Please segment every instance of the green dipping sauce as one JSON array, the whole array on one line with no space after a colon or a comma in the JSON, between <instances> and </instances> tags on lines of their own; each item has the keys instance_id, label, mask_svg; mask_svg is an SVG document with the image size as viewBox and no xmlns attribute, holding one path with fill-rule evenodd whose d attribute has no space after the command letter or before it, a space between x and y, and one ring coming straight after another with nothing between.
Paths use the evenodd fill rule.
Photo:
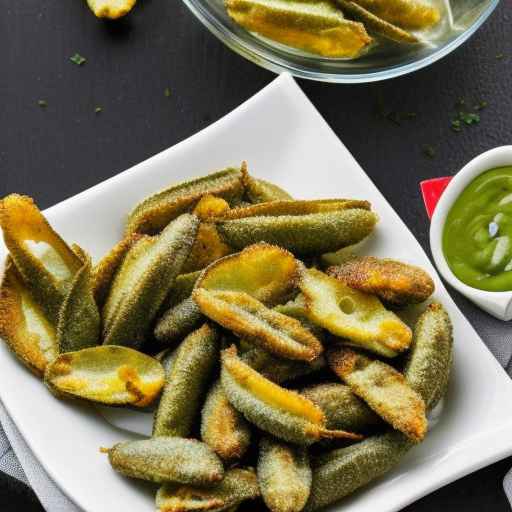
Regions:
<instances>
[{"instance_id":1,"label":"green dipping sauce","mask_svg":"<svg viewBox=\"0 0 512 512\"><path fill-rule=\"evenodd\" d=\"M512 165L493 169L483 173L473 180L463 191L450 210L445 223L443 235L443 251L450 269L460 280L470 286L487 291L512 291Z\"/></svg>"}]
</instances>

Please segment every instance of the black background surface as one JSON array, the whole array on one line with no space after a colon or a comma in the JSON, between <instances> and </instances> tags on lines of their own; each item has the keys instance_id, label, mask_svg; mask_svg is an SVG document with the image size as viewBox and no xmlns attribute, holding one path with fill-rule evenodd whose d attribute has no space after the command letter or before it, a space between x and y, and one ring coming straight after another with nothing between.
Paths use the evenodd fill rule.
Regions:
<instances>
[{"instance_id":1,"label":"black background surface","mask_svg":"<svg viewBox=\"0 0 512 512\"><path fill-rule=\"evenodd\" d=\"M241 103L273 79L274 75L235 55L205 30L178 0L140 0L130 17L115 23L98 22L80 0L1 0L0 23L0 197L12 191L33 195L42 209L83 190L188 137ZM428 221L417 188L421 179L455 173L467 161L484 150L512 142L512 18L509 0L504 0L486 24L468 43L440 62L413 75L370 85L346 86L299 82L309 97L427 250ZM501 479L512 465L510 458L449 485L408 507L406 511L509 511ZM30 491L15 481L0 474L0 511L41 511L41 507ZM489 104L481 113L481 122L456 134L450 127L460 96L470 105L485 99ZM77 51L88 59L81 68L69 61L69 57ZM472 306L459 297L455 298L471 321ZM397 113L415 112L417 118L396 122ZM424 154L423 147L430 144L436 152L432 159ZM45 100L49 106L41 109L37 100ZM169 98L163 93L167 86L172 91Z\"/></svg>"}]
</instances>

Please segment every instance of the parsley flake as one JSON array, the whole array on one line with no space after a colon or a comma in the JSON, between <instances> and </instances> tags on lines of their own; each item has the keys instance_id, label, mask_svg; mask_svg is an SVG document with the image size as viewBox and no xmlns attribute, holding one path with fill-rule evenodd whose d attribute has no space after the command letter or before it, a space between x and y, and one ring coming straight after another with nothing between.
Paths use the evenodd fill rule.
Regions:
<instances>
[{"instance_id":1,"label":"parsley flake","mask_svg":"<svg viewBox=\"0 0 512 512\"><path fill-rule=\"evenodd\" d=\"M166 96L167 98L171 96L171 91L169 87L166 87L164 91L165 98Z\"/></svg>"},{"instance_id":2,"label":"parsley flake","mask_svg":"<svg viewBox=\"0 0 512 512\"><path fill-rule=\"evenodd\" d=\"M98 114L102 112L102 107L98 106L94 109L95 114Z\"/></svg>"},{"instance_id":3,"label":"parsley flake","mask_svg":"<svg viewBox=\"0 0 512 512\"><path fill-rule=\"evenodd\" d=\"M477 124L480 122L480 118L479 114L470 112L461 112L463 111L459 112L459 119L465 123L466 125L470 125Z\"/></svg>"},{"instance_id":4,"label":"parsley flake","mask_svg":"<svg viewBox=\"0 0 512 512\"><path fill-rule=\"evenodd\" d=\"M456 119L452 121L451 126L452 130L456 132L460 132L461 130L461 121L458 119Z\"/></svg>"},{"instance_id":5,"label":"parsley flake","mask_svg":"<svg viewBox=\"0 0 512 512\"><path fill-rule=\"evenodd\" d=\"M428 144L423 146L423 151L424 155L431 159L435 157L436 156L436 152L434 147L432 145L428 145Z\"/></svg>"},{"instance_id":6,"label":"parsley flake","mask_svg":"<svg viewBox=\"0 0 512 512\"><path fill-rule=\"evenodd\" d=\"M42 99L38 100L38 106L42 108L46 108L48 105L46 100L43 100Z\"/></svg>"},{"instance_id":7,"label":"parsley flake","mask_svg":"<svg viewBox=\"0 0 512 512\"><path fill-rule=\"evenodd\" d=\"M70 57L70 61L79 66L82 66L86 61L86 59L81 55L77 53L74 54L74 55Z\"/></svg>"}]
</instances>

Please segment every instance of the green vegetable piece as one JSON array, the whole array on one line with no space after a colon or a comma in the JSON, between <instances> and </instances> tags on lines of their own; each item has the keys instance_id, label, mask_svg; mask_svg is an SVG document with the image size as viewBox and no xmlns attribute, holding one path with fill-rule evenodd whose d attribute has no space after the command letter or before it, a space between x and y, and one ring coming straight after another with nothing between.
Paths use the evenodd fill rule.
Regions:
<instances>
[{"instance_id":1,"label":"green vegetable piece","mask_svg":"<svg viewBox=\"0 0 512 512\"><path fill-rule=\"evenodd\" d=\"M198 279L201 274L201 271L189 272L191 273L180 274L176 279L175 283L173 287L169 293L170 305L175 305L190 297L192 293L194 286Z\"/></svg>"},{"instance_id":2,"label":"green vegetable piece","mask_svg":"<svg viewBox=\"0 0 512 512\"><path fill-rule=\"evenodd\" d=\"M425 403L419 394L411 388L402 374L382 361L372 360L367 357L348 348L340 347L329 350L328 361L332 370L348 385L355 394L361 398L379 415L396 429L402 432L416 443L424 439L427 429L427 420L425 414Z\"/></svg>"},{"instance_id":3,"label":"green vegetable piece","mask_svg":"<svg viewBox=\"0 0 512 512\"><path fill-rule=\"evenodd\" d=\"M159 490L156 497L156 504L158 512L173 512L206 511L214 512L227 511L246 500L257 498L260 494L255 472L251 469L234 468L226 472L224 478L221 482L207 488L195 486L165 483Z\"/></svg>"},{"instance_id":4,"label":"green vegetable piece","mask_svg":"<svg viewBox=\"0 0 512 512\"><path fill-rule=\"evenodd\" d=\"M70 57L70 61L79 66L84 65L82 64L86 63L86 59L81 55L77 53L74 54L74 55Z\"/></svg>"},{"instance_id":5,"label":"green vegetable piece","mask_svg":"<svg viewBox=\"0 0 512 512\"><path fill-rule=\"evenodd\" d=\"M320 408L324 413L327 419L326 426L330 429L339 429L360 432L364 432L382 424L380 417L352 392L349 386L336 383L327 383L310 386L302 390L302 394Z\"/></svg>"},{"instance_id":6,"label":"green vegetable piece","mask_svg":"<svg viewBox=\"0 0 512 512\"><path fill-rule=\"evenodd\" d=\"M154 437L150 439L122 442L108 450L109 461L114 470L126 476L158 483L171 482L196 485L210 485L223 480L224 472L221 461L207 445L196 440L172 437Z\"/></svg>"},{"instance_id":7,"label":"green vegetable piece","mask_svg":"<svg viewBox=\"0 0 512 512\"><path fill-rule=\"evenodd\" d=\"M199 307L191 296L167 310L157 323L154 331L154 335L157 340L163 343L175 343L193 331L205 319Z\"/></svg>"},{"instance_id":8,"label":"green vegetable piece","mask_svg":"<svg viewBox=\"0 0 512 512\"><path fill-rule=\"evenodd\" d=\"M347 496L395 467L408 450L412 447L413 443L400 433L395 431L370 438L351 446L333 451L315 461L313 465L313 480L310 497L303 512L314 512Z\"/></svg>"},{"instance_id":9,"label":"green vegetable piece","mask_svg":"<svg viewBox=\"0 0 512 512\"><path fill-rule=\"evenodd\" d=\"M228 462L234 460L241 459L249 447L251 435L250 426L242 415L230 404L219 380L212 387L208 394L202 410L201 419L201 439L213 449L223 460Z\"/></svg>"},{"instance_id":10,"label":"green vegetable piece","mask_svg":"<svg viewBox=\"0 0 512 512\"><path fill-rule=\"evenodd\" d=\"M180 183L148 197L136 206L129 216L126 228L127 234L135 232L154 234L159 232L170 222L184 212L192 211L201 198L208 194L219 196L232 204L240 200L243 194L242 176L239 169L229 168L191 181Z\"/></svg>"},{"instance_id":11,"label":"green vegetable piece","mask_svg":"<svg viewBox=\"0 0 512 512\"><path fill-rule=\"evenodd\" d=\"M59 312L59 318L57 326L57 340L60 353L75 351L97 345L100 337L101 323L100 314L94 298L91 284L91 262L90 257L82 251L83 266L74 276L70 290L63 303Z\"/></svg>"},{"instance_id":12,"label":"green vegetable piece","mask_svg":"<svg viewBox=\"0 0 512 512\"><path fill-rule=\"evenodd\" d=\"M169 372L166 377L166 383L155 418L153 436L162 436L185 437L189 435L196 415L201 408L201 399L208 383L213 369L218 357L220 346L218 332L206 323L201 328L190 334L179 347L176 357Z\"/></svg>"},{"instance_id":13,"label":"green vegetable piece","mask_svg":"<svg viewBox=\"0 0 512 512\"><path fill-rule=\"evenodd\" d=\"M57 323L60 307L69 290L73 277L83 265L82 261L52 228L30 197L12 194L0 201L0 226L3 231L5 244L9 250L13 261L26 285L29 289L34 299L43 310L50 321Z\"/></svg>"},{"instance_id":14,"label":"green vegetable piece","mask_svg":"<svg viewBox=\"0 0 512 512\"><path fill-rule=\"evenodd\" d=\"M253 178L253 177L249 175L247 168L247 163L243 161L241 168L246 197L250 203L255 204L281 200L293 200L292 196L287 192L275 184L262 179Z\"/></svg>"},{"instance_id":15,"label":"green vegetable piece","mask_svg":"<svg viewBox=\"0 0 512 512\"><path fill-rule=\"evenodd\" d=\"M152 239L142 238L130 249L117 273L103 311L104 326L103 333L105 344L129 345L137 347L145 340L149 329L176 278L192 247L199 224L197 217L189 214L183 214L167 226L160 235Z\"/></svg>"},{"instance_id":16,"label":"green vegetable piece","mask_svg":"<svg viewBox=\"0 0 512 512\"><path fill-rule=\"evenodd\" d=\"M169 348L162 351L155 356L155 357L162 365L164 369L165 374L167 375L169 374L176 359L179 348L179 345L178 348Z\"/></svg>"},{"instance_id":17,"label":"green vegetable piece","mask_svg":"<svg viewBox=\"0 0 512 512\"><path fill-rule=\"evenodd\" d=\"M155 359L135 350L124 347L112 346L98 346L60 355L47 366L45 374L45 383L57 396L65 398L76 398L109 405L132 405L138 407L144 407L150 404L157 398L164 384L164 371L161 364Z\"/></svg>"},{"instance_id":18,"label":"green vegetable piece","mask_svg":"<svg viewBox=\"0 0 512 512\"><path fill-rule=\"evenodd\" d=\"M298 512L302 511L309 497L312 481L312 475L307 448L286 444L264 436L260 441L257 471L259 485L264 502L272 512Z\"/></svg>"},{"instance_id":19,"label":"green vegetable piece","mask_svg":"<svg viewBox=\"0 0 512 512\"><path fill-rule=\"evenodd\" d=\"M260 375L237 357L235 346L222 352L222 361L221 382L226 396L232 405L244 415L246 419L261 429L286 441L302 445L309 445L322 438L336 438L361 439L359 435L342 431L330 431L325 428L325 417L322 411L310 401L297 393L281 387Z\"/></svg>"},{"instance_id":20,"label":"green vegetable piece","mask_svg":"<svg viewBox=\"0 0 512 512\"><path fill-rule=\"evenodd\" d=\"M404 371L404 375L408 383L423 398L428 412L434 408L445 393L448 385L453 356L453 346L452 325L447 313L440 303L434 303L429 305L425 312L420 316L415 327L412 345Z\"/></svg>"},{"instance_id":21,"label":"green vegetable piece","mask_svg":"<svg viewBox=\"0 0 512 512\"><path fill-rule=\"evenodd\" d=\"M54 325L47 318L43 310L34 300L29 289L25 285L12 259L8 256L0 289L0 335L6 343L10 350L37 376L42 377L46 367L58 354L58 347Z\"/></svg>"},{"instance_id":22,"label":"green vegetable piece","mask_svg":"<svg viewBox=\"0 0 512 512\"><path fill-rule=\"evenodd\" d=\"M370 209L369 203L365 201L345 200L320 200L316 201L275 201L247 207L232 209L217 221L218 232L228 244L236 249L241 249L256 242L267 242L284 248L297 255L306 256L337 250L343 247L359 242L371 233L377 221L377 217Z\"/></svg>"}]
</instances>

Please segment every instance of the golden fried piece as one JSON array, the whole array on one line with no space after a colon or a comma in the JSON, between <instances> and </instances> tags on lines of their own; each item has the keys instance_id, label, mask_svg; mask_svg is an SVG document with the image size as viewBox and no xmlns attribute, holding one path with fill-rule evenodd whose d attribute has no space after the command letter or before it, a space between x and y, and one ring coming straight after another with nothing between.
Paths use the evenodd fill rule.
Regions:
<instances>
[{"instance_id":1,"label":"golden fried piece","mask_svg":"<svg viewBox=\"0 0 512 512\"><path fill-rule=\"evenodd\" d=\"M126 15L127 13L131 11L137 0L87 0L88 5L95 15L96 17L101 18L116 19Z\"/></svg>"},{"instance_id":2,"label":"golden fried piece","mask_svg":"<svg viewBox=\"0 0 512 512\"><path fill-rule=\"evenodd\" d=\"M427 28L438 23L440 19L440 13L438 8L427 2L419 0L355 0L353 1L380 18L405 29L416 30Z\"/></svg>"},{"instance_id":3,"label":"golden fried piece","mask_svg":"<svg viewBox=\"0 0 512 512\"><path fill-rule=\"evenodd\" d=\"M108 346L98 346L60 355L47 366L45 373L45 383L56 396L67 398L77 398L109 405L131 405L137 407L144 407L152 403L159 394L164 384L164 370L160 362L153 358L135 350L124 347Z\"/></svg>"},{"instance_id":4,"label":"golden fried piece","mask_svg":"<svg viewBox=\"0 0 512 512\"><path fill-rule=\"evenodd\" d=\"M178 342L198 327L205 318L196 302L190 296L167 310L158 321L154 330L154 335L157 340L166 344Z\"/></svg>"},{"instance_id":5,"label":"golden fried piece","mask_svg":"<svg viewBox=\"0 0 512 512\"><path fill-rule=\"evenodd\" d=\"M377 297L363 293L347 286L340 281L315 269L304 269L299 286L303 295L302 299L307 313L310 320L337 336L344 338L344 342L361 347L387 357L394 357L409 347L412 337L412 333L409 327L392 312L385 309Z\"/></svg>"},{"instance_id":6,"label":"golden fried piece","mask_svg":"<svg viewBox=\"0 0 512 512\"><path fill-rule=\"evenodd\" d=\"M293 197L283 189L273 183L266 181L266 180L254 178L249 175L246 162L242 162L241 170L242 174L246 197L250 203L255 204L283 200L293 200Z\"/></svg>"},{"instance_id":7,"label":"golden fried piece","mask_svg":"<svg viewBox=\"0 0 512 512\"><path fill-rule=\"evenodd\" d=\"M425 403L419 394L410 387L404 376L392 367L378 360L372 360L362 354L345 347L338 347L330 350L327 357L332 370L349 386L355 394L361 398L378 414L395 428L416 442L423 440L427 430L427 421L425 413Z\"/></svg>"},{"instance_id":8,"label":"golden fried piece","mask_svg":"<svg viewBox=\"0 0 512 512\"><path fill-rule=\"evenodd\" d=\"M337 279L352 288L370 294L376 295L385 302L399 306L420 303L428 299L434 291L435 285L428 273L421 268L391 259L381 259L370 256L350 258L341 265L331 267L327 270L327 274Z\"/></svg>"},{"instance_id":9,"label":"golden fried piece","mask_svg":"<svg viewBox=\"0 0 512 512\"><path fill-rule=\"evenodd\" d=\"M338 58L351 58L359 56L372 40L367 34L363 24L344 19L343 14L334 8L330 3L321 1L313 3L292 0L225 0L226 9L230 17L237 23L248 30L262 35L283 44L325 57Z\"/></svg>"},{"instance_id":10,"label":"golden fried piece","mask_svg":"<svg viewBox=\"0 0 512 512\"><path fill-rule=\"evenodd\" d=\"M32 297L30 292L26 287L12 260L8 257L0 290L0 335L17 357L35 374L42 377L47 364L53 360L58 354L58 347L55 329L52 323L48 321L43 311Z\"/></svg>"},{"instance_id":11,"label":"golden fried piece","mask_svg":"<svg viewBox=\"0 0 512 512\"><path fill-rule=\"evenodd\" d=\"M64 241L52 228L30 197L12 194L0 201L0 225L3 231L5 244L9 250L13 261L24 281L30 287L33 298L43 309L50 320L56 322L58 318L58 311L68 291L72 278L82 266L82 261Z\"/></svg>"},{"instance_id":12,"label":"golden fried piece","mask_svg":"<svg viewBox=\"0 0 512 512\"><path fill-rule=\"evenodd\" d=\"M135 232L151 234L155 234L162 230L168 223L184 212L191 212L204 195L214 195L225 199L228 203L233 204L240 201L244 192L241 173L239 169L229 168L188 182L180 183L146 198L134 208L128 218L126 229L127 234Z\"/></svg>"},{"instance_id":13,"label":"golden fried piece","mask_svg":"<svg viewBox=\"0 0 512 512\"><path fill-rule=\"evenodd\" d=\"M221 216L231 208L228 202L222 198L211 194L207 194L202 197L194 208L193 213L203 221L207 221L215 217Z\"/></svg>"},{"instance_id":14,"label":"golden fried piece","mask_svg":"<svg viewBox=\"0 0 512 512\"><path fill-rule=\"evenodd\" d=\"M371 233L377 221L377 216L370 209L370 204L365 201L339 199L341 200L290 201L274 201L241 208L234 208L216 220L218 232L227 244L237 249L241 249L255 242L266 242L280 246L296 254L304 256L334 251L346 246L359 242Z\"/></svg>"}]
</instances>

